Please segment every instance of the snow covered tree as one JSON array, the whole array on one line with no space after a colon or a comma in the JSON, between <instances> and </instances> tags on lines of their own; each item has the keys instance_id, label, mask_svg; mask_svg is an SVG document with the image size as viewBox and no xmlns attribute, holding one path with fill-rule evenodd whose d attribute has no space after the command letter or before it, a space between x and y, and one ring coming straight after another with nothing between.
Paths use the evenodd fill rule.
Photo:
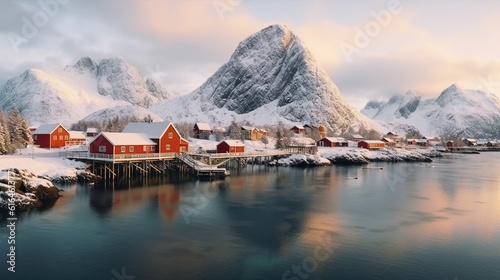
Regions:
<instances>
[{"instance_id":1,"label":"snow covered tree","mask_svg":"<svg viewBox=\"0 0 500 280\"><path fill-rule=\"evenodd\" d=\"M229 132L229 138L237 140L242 139L242 137L241 128L239 124L234 121L232 121L231 125L230 125L228 130Z\"/></svg>"},{"instance_id":2,"label":"snow covered tree","mask_svg":"<svg viewBox=\"0 0 500 280\"><path fill-rule=\"evenodd\" d=\"M279 122L277 127L276 134L276 141L275 148L278 149L282 149L286 147L285 138L286 138L284 125L283 124L282 122Z\"/></svg>"},{"instance_id":3,"label":"snow covered tree","mask_svg":"<svg viewBox=\"0 0 500 280\"><path fill-rule=\"evenodd\" d=\"M267 149L267 145L269 142L269 140L267 136L263 136L261 139L261 142L266 145L265 146Z\"/></svg>"},{"instance_id":4,"label":"snow covered tree","mask_svg":"<svg viewBox=\"0 0 500 280\"><path fill-rule=\"evenodd\" d=\"M13 144L14 149L19 148L25 148L28 144L32 142L31 133L26 119L21 115L19 111L15 109L9 112L7 123L8 123L8 130L10 134L10 139L12 146Z\"/></svg>"}]
</instances>

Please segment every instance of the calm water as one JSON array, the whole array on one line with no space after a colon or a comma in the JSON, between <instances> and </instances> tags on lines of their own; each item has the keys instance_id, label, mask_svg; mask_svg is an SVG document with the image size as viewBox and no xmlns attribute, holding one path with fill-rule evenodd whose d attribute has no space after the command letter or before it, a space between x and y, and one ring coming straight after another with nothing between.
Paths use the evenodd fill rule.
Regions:
<instances>
[{"instance_id":1,"label":"calm water","mask_svg":"<svg viewBox=\"0 0 500 280\"><path fill-rule=\"evenodd\" d=\"M64 196L52 208L20 217L17 229L17 261L15 274L6 272L6 229L3 225L0 236L1 262L0 279L127 279L351 279L500 279L500 152L480 155L466 155L451 159L438 160L431 164L371 164L384 169L356 167L329 167L309 169L248 167L242 174L232 176L224 181L208 182L189 181L181 182L150 182L149 186L118 190L97 190L81 185L65 186Z\"/></svg>"}]
</instances>

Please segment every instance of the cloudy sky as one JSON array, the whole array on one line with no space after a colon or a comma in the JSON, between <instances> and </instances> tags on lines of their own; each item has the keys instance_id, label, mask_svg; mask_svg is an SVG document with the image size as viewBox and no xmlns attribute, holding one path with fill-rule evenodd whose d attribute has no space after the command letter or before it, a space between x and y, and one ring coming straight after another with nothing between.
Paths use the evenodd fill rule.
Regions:
<instances>
[{"instance_id":1,"label":"cloudy sky","mask_svg":"<svg viewBox=\"0 0 500 280\"><path fill-rule=\"evenodd\" d=\"M368 99L384 100L395 94L404 94L409 88L428 96L435 96L451 84L457 83L464 88L479 88L500 94L500 40L498 29L500 25L500 1L432 0L337 1L333 0L116 0L42 0L38 1L2 0L0 4L0 85L28 68L38 68L51 71L58 70L86 55L96 60L117 56L124 58L143 72L160 80L165 87L185 94L195 89L227 61L239 42L248 36L271 24L288 24L309 48L320 65L325 68L344 96L354 106L361 109Z\"/></svg>"}]
</instances>

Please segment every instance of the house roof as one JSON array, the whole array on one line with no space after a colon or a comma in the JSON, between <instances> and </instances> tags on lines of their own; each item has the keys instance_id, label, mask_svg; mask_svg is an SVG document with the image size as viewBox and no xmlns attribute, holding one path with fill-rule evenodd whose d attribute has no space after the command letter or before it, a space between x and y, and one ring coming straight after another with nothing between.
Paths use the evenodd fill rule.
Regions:
<instances>
[{"instance_id":1,"label":"house roof","mask_svg":"<svg viewBox=\"0 0 500 280\"><path fill-rule=\"evenodd\" d=\"M199 122L194 125L200 130L204 130L208 131L212 130L209 124L207 123L203 123Z\"/></svg>"},{"instance_id":2,"label":"house roof","mask_svg":"<svg viewBox=\"0 0 500 280\"><path fill-rule=\"evenodd\" d=\"M304 128L304 127L300 125L296 125L294 126L290 129L296 128L300 130L303 130Z\"/></svg>"},{"instance_id":3,"label":"house roof","mask_svg":"<svg viewBox=\"0 0 500 280\"><path fill-rule=\"evenodd\" d=\"M250 131L255 129L255 127L245 126L241 126L241 129L244 130Z\"/></svg>"},{"instance_id":4,"label":"house roof","mask_svg":"<svg viewBox=\"0 0 500 280\"><path fill-rule=\"evenodd\" d=\"M348 141L344 138L340 137L325 137L320 140L320 141L324 139L325 139L331 142L346 142Z\"/></svg>"},{"instance_id":5,"label":"house roof","mask_svg":"<svg viewBox=\"0 0 500 280\"><path fill-rule=\"evenodd\" d=\"M417 140L419 139L415 139L411 138L406 140L408 142L418 141Z\"/></svg>"},{"instance_id":6,"label":"house roof","mask_svg":"<svg viewBox=\"0 0 500 280\"><path fill-rule=\"evenodd\" d=\"M84 133L80 131L69 131L70 137L69 135L70 139L86 139L86 137Z\"/></svg>"},{"instance_id":7,"label":"house roof","mask_svg":"<svg viewBox=\"0 0 500 280\"><path fill-rule=\"evenodd\" d=\"M115 145L156 145L156 143L150 140L148 136L149 135L147 135L143 133L131 133L107 132L103 132L99 135L103 135L111 144Z\"/></svg>"},{"instance_id":8,"label":"house roof","mask_svg":"<svg viewBox=\"0 0 500 280\"><path fill-rule=\"evenodd\" d=\"M319 125L313 124L307 124L302 127L306 128L307 127L313 129L318 129L319 127Z\"/></svg>"},{"instance_id":9,"label":"house roof","mask_svg":"<svg viewBox=\"0 0 500 280\"><path fill-rule=\"evenodd\" d=\"M229 146L238 147L243 147L245 146L244 143L238 140L225 140L221 142L217 145L219 145L224 142L228 144Z\"/></svg>"},{"instance_id":10,"label":"house roof","mask_svg":"<svg viewBox=\"0 0 500 280\"><path fill-rule=\"evenodd\" d=\"M359 142L364 142L368 144L386 144L382 141L378 140L363 140Z\"/></svg>"},{"instance_id":11,"label":"house roof","mask_svg":"<svg viewBox=\"0 0 500 280\"><path fill-rule=\"evenodd\" d=\"M395 141L389 138L385 137L380 140L388 143L395 143Z\"/></svg>"},{"instance_id":12,"label":"house roof","mask_svg":"<svg viewBox=\"0 0 500 280\"><path fill-rule=\"evenodd\" d=\"M417 143L427 143L428 141L428 139L419 139L418 138Z\"/></svg>"},{"instance_id":13,"label":"house roof","mask_svg":"<svg viewBox=\"0 0 500 280\"><path fill-rule=\"evenodd\" d=\"M314 139L306 137L292 137L291 140L291 144L293 145L297 145L301 146L306 145L316 145L316 141Z\"/></svg>"},{"instance_id":14,"label":"house roof","mask_svg":"<svg viewBox=\"0 0 500 280\"><path fill-rule=\"evenodd\" d=\"M151 139L159 139L165 132L170 124L171 123L163 122L134 122L132 123L128 123L126 127L123 130L124 133L141 133L145 134Z\"/></svg>"},{"instance_id":15,"label":"house roof","mask_svg":"<svg viewBox=\"0 0 500 280\"><path fill-rule=\"evenodd\" d=\"M364 139L364 137L359 134L355 134L351 136L354 138L360 139Z\"/></svg>"},{"instance_id":16,"label":"house roof","mask_svg":"<svg viewBox=\"0 0 500 280\"><path fill-rule=\"evenodd\" d=\"M97 133L97 128L90 127L86 129L86 133Z\"/></svg>"},{"instance_id":17,"label":"house roof","mask_svg":"<svg viewBox=\"0 0 500 280\"><path fill-rule=\"evenodd\" d=\"M66 128L59 123L55 124L43 124L38 127L34 132L34 134L51 134L57 127L61 125L65 130Z\"/></svg>"},{"instance_id":18,"label":"house roof","mask_svg":"<svg viewBox=\"0 0 500 280\"><path fill-rule=\"evenodd\" d=\"M471 143L475 143L478 141L475 139L469 138L465 138L464 141L473 142Z\"/></svg>"}]
</instances>

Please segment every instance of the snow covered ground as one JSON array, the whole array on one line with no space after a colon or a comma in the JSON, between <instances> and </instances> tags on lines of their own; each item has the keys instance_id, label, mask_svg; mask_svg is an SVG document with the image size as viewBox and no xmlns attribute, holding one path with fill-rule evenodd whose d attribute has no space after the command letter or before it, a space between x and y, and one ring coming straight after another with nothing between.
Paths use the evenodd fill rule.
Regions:
<instances>
[{"instance_id":1,"label":"snow covered ground","mask_svg":"<svg viewBox=\"0 0 500 280\"><path fill-rule=\"evenodd\" d=\"M58 156L61 149L51 149L51 150L36 148L33 149L34 153L33 155L31 147L26 149L20 149L15 155L0 155L0 170L4 170L10 168L25 169L30 172L47 179L51 180L55 180L59 178L76 178L78 170L82 170L86 167L86 163L66 159ZM77 147L72 148L77 150Z\"/></svg>"}]
</instances>

